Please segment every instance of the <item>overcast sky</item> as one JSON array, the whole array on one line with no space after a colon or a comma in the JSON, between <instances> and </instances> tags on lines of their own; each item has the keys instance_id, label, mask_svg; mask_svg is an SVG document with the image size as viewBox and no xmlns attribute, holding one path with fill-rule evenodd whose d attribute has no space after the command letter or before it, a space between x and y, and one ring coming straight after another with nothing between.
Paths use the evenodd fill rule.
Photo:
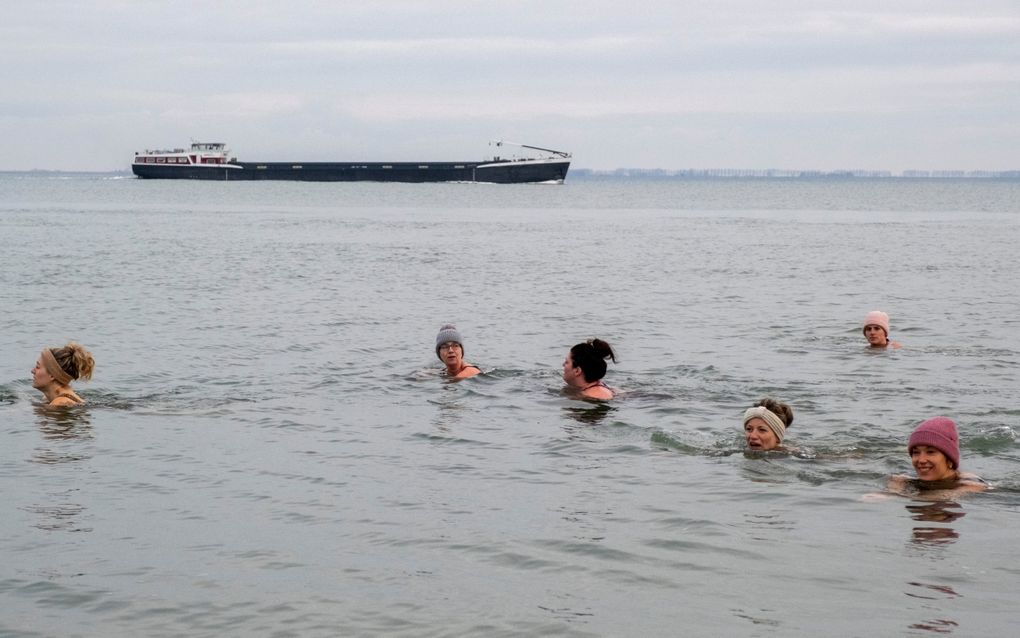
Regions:
<instances>
[{"instance_id":1,"label":"overcast sky","mask_svg":"<svg viewBox=\"0 0 1020 638\"><path fill-rule=\"evenodd\" d=\"M575 167L906 169L1020 170L1020 2L944 1L690 1L422 0L304 2L300 1L0 1L0 170L47 169L84 170L128 169L135 149L186 146L191 140L227 142L240 160L360 161L477 160L492 152L487 141L500 138L571 151Z\"/></svg>"}]
</instances>

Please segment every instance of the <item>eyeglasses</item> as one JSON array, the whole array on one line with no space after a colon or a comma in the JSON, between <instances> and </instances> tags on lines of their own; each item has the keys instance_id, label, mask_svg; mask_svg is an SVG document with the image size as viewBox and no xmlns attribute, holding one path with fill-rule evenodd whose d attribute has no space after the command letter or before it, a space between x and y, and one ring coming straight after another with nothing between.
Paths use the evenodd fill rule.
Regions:
<instances>
[{"instance_id":1,"label":"eyeglasses","mask_svg":"<svg viewBox=\"0 0 1020 638\"><path fill-rule=\"evenodd\" d=\"M451 350L460 347L460 344L453 342L448 342L439 346L439 350Z\"/></svg>"}]
</instances>

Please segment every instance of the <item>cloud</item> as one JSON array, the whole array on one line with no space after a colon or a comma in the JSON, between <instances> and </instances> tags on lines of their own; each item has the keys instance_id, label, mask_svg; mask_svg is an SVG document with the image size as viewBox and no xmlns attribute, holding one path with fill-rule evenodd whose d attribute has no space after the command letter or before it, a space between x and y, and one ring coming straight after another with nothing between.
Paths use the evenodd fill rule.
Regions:
<instances>
[{"instance_id":1,"label":"cloud","mask_svg":"<svg viewBox=\"0 0 1020 638\"><path fill-rule=\"evenodd\" d=\"M88 145L176 143L206 133L269 154L289 154L296 139L304 153L352 142L366 148L412 152L410 138L459 154L466 133L487 138L489 131L577 148L635 166L670 160L653 142L674 149L697 143L701 157L717 157L709 141L722 139L717 164L747 164L750 144L763 144L759 158L808 156L819 144L794 134L800 126L837 126L862 149L871 143L879 157L898 157L922 146L904 136L895 155L880 151L899 137L906 120L948 140L942 153L961 158L961 136L947 132L967 129L975 140L1014 135L987 147L988 165L1016 161L1004 148L1020 143L1008 123L1020 109L1020 13L1013 2L982 2L965 8L950 0L907 0L890 5L875 1L792 0L781 5L732 0L701 4L651 0L636 8L607 0L550 2L535 0L356 3L311 2L294 5L254 1L139 3L79 1L11 4L0 27L0 56L5 62L4 100L0 100L0 167L40 166L53 157L37 141L57 130L56 145L83 147L79 162L88 163ZM693 121L713 133L694 136ZM110 146L104 153L115 158L122 152Z\"/></svg>"},{"instance_id":2,"label":"cloud","mask_svg":"<svg viewBox=\"0 0 1020 638\"><path fill-rule=\"evenodd\" d=\"M273 42L268 45L275 52L296 55L336 55L444 58L448 56L466 56L492 58L499 56L545 57L550 55L593 56L599 57L644 49L650 41L649 37L626 36L604 36L562 40L505 36L489 37L472 36L455 38L359 39L345 39Z\"/></svg>"},{"instance_id":3,"label":"cloud","mask_svg":"<svg viewBox=\"0 0 1020 638\"><path fill-rule=\"evenodd\" d=\"M948 35L965 37L1008 36L1020 36L1020 17L1013 15L977 16L962 14L925 15L909 14L899 14L871 16L864 14L857 14L857 18L865 24L872 24L875 30L883 33L940 36Z\"/></svg>"}]
</instances>

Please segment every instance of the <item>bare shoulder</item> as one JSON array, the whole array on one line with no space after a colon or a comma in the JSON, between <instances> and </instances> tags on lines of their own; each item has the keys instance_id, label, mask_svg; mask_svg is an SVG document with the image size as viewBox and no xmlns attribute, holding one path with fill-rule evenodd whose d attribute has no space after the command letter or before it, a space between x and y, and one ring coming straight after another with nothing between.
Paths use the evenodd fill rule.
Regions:
<instances>
[{"instance_id":1,"label":"bare shoulder","mask_svg":"<svg viewBox=\"0 0 1020 638\"><path fill-rule=\"evenodd\" d=\"M609 388L605 386L597 386L583 391L582 396L593 399L604 400L609 400L614 398L614 392Z\"/></svg>"},{"instance_id":2,"label":"bare shoulder","mask_svg":"<svg viewBox=\"0 0 1020 638\"><path fill-rule=\"evenodd\" d=\"M68 407L78 405L84 401L77 401L73 398L68 396L58 396L50 402L49 406L56 407Z\"/></svg>"},{"instance_id":3,"label":"bare shoulder","mask_svg":"<svg viewBox=\"0 0 1020 638\"><path fill-rule=\"evenodd\" d=\"M960 473L955 479L936 482L922 482L905 475L895 475L889 478L886 492L919 500L930 501L952 500L964 494L984 491L990 488L989 484L976 475Z\"/></svg>"},{"instance_id":4,"label":"bare shoulder","mask_svg":"<svg viewBox=\"0 0 1020 638\"><path fill-rule=\"evenodd\" d=\"M460 379L469 378L477 375L481 373L480 369L472 365L466 365L454 378Z\"/></svg>"},{"instance_id":5,"label":"bare shoulder","mask_svg":"<svg viewBox=\"0 0 1020 638\"><path fill-rule=\"evenodd\" d=\"M907 476L903 475L894 475L888 478L886 489L891 492L897 493L901 493L905 490L911 479Z\"/></svg>"},{"instance_id":6,"label":"bare shoulder","mask_svg":"<svg viewBox=\"0 0 1020 638\"><path fill-rule=\"evenodd\" d=\"M990 488L990 484L976 474L970 473L960 473L957 490L968 492L977 492L984 491Z\"/></svg>"}]
</instances>

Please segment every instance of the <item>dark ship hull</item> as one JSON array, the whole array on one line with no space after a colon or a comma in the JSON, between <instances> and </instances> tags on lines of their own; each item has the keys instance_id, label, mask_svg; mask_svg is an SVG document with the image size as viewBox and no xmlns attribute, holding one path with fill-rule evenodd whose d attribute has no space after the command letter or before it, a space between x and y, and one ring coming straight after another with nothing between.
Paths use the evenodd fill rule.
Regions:
<instances>
[{"instance_id":1,"label":"dark ship hull","mask_svg":"<svg viewBox=\"0 0 1020 638\"><path fill-rule=\"evenodd\" d=\"M542 153L540 157L500 157L474 162L378 162L372 163L352 162L241 162L234 158L223 142L192 142L190 149L150 150L135 154L132 171L138 178L234 181L276 180L289 181L336 182L364 181L417 183L434 182L477 182L506 184L521 183L563 183L570 165L570 153L499 140L495 144L498 148L507 145Z\"/></svg>"},{"instance_id":2,"label":"dark ship hull","mask_svg":"<svg viewBox=\"0 0 1020 638\"><path fill-rule=\"evenodd\" d=\"M550 158L478 162L447 162L359 163L317 162L302 163L286 162L232 162L219 164L174 164L135 162L132 166L133 173L140 178L236 181L269 180L327 182L367 181L416 183L437 182L477 182L507 184L524 183L562 183L568 172L570 160L563 158Z\"/></svg>"}]
</instances>

